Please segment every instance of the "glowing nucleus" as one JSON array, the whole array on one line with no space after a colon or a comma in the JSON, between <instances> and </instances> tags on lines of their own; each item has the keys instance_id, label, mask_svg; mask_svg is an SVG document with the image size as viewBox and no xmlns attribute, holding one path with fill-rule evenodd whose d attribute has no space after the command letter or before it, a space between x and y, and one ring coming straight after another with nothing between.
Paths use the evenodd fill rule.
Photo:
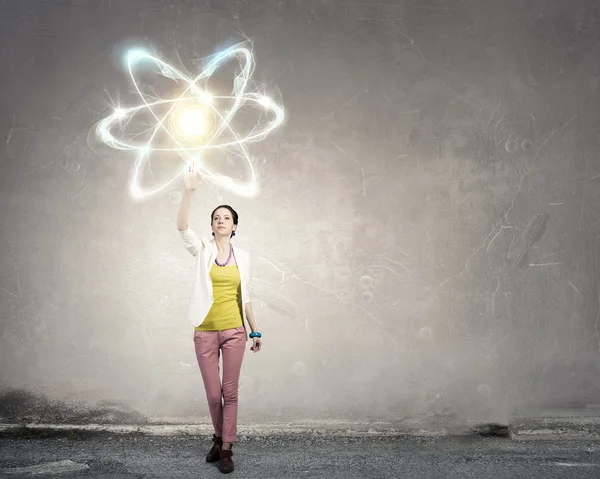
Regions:
<instances>
[{"instance_id":1,"label":"glowing nucleus","mask_svg":"<svg viewBox=\"0 0 600 479\"><path fill-rule=\"evenodd\" d=\"M251 75L254 69L254 62L251 49L243 43L231 47L211 57L203 70L195 77L190 77L163 61L140 49L130 50L126 55L128 71L136 92L141 99L140 105L126 108L119 107L110 115L98 123L95 130L97 138L112 148L136 152L137 157L130 185L130 194L137 199L145 198L165 189L178 178L185 168L181 168L173 178L153 189L144 190L140 183L140 174L146 162L150 161L153 153L162 152L176 152L186 165L202 158L203 154L212 150L219 150L238 161L242 160L248 167L251 180L244 182L235 179L238 175L227 176L212 171L200 161L196 164L197 170L202 176L218 185L244 196L252 196L258 192L258 181L246 145L251 142L264 139L271 131L282 123L284 118L283 107L262 93L247 90ZM147 62L156 66L163 77L186 85L183 91L171 98L165 99L143 93L134 74L140 62ZM238 59L241 70L234 78L232 95L228 96L210 94L199 82L205 84L219 67L228 59ZM263 112L270 113L273 117L268 123L255 126L250 133L242 137L231 127L231 121L241 107L247 104L257 107ZM153 123L147 131L147 138L140 142L139 135L132 135L131 139L119 139L113 135L112 129L128 125L134 115L142 111L149 113ZM220 111L216 100L232 100L232 106ZM167 146L157 140L158 133L169 140ZM161 114L156 112L161 108L166 108L168 112ZM224 131L232 138L222 139Z\"/></svg>"},{"instance_id":2,"label":"glowing nucleus","mask_svg":"<svg viewBox=\"0 0 600 479\"><path fill-rule=\"evenodd\" d=\"M172 129L175 134L183 139L200 139L207 131L208 128L207 113L200 108L196 107L184 107L173 113L173 125Z\"/></svg>"}]
</instances>

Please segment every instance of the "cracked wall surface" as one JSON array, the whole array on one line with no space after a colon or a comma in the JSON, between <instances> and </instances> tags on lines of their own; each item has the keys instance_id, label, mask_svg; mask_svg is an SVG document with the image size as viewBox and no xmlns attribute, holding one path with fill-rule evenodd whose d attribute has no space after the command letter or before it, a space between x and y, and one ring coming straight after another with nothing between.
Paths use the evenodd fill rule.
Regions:
<instances>
[{"instance_id":1,"label":"cracked wall surface","mask_svg":"<svg viewBox=\"0 0 600 479\"><path fill-rule=\"evenodd\" d=\"M233 204L241 215L236 243L253 253L253 306L264 337L264 351L245 355L240 388L240 421L250 423L300 419L482 421L507 422L518 410L591 405L600 398L600 293L598 278L600 173L598 131L600 6L591 1L348 0L272 1L5 1L0 4L0 219L0 418L86 419L64 404L81 404L106 420L206 420L208 410L186 314L194 264L178 240L175 223L181 184L144 202L132 201L127 190L133 159L124 152L90 146L89 131L115 104L135 101L121 59L125 48L142 44L193 73L205 56L242 39L236 31L253 39L257 64L254 79L268 90L279 92L286 110L286 124L250 149L260 179L261 195L250 200L209 185L195 197L190 224L196 230L209 235L208 213L219 203ZM158 175L175 166L165 160L149 173Z\"/></svg>"}]
</instances>

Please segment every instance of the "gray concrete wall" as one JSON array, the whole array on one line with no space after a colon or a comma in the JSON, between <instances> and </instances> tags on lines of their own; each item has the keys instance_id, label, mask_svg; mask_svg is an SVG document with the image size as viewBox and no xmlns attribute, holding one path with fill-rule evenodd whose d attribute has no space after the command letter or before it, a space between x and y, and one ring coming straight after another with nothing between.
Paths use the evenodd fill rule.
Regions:
<instances>
[{"instance_id":1,"label":"gray concrete wall","mask_svg":"<svg viewBox=\"0 0 600 479\"><path fill-rule=\"evenodd\" d=\"M240 212L237 244L253 253L253 304L264 338L264 352L246 355L241 381L240 422L249 423L299 419L380 420L408 418L438 419L444 422L508 421L516 409L586 405L598 400L600 363L598 260L600 171L598 157L599 7L589 0L479 1L404 0L373 2L348 0L258 1L4 1L0 7L0 202L2 226L0 234L0 359L1 415L6 420L27 406L44 420L44 404L120 404L148 418L202 420L208 413L186 314L194 261L178 242L175 225L179 187L141 203L130 200L127 188L133 157L111 149L89 148L88 131L117 102L135 101L119 56L132 44L155 47L163 58L194 71L200 58L240 39L239 31L255 40L256 80L281 93L287 116L286 125L251 148L261 180L262 194L251 201L209 186L196 196L190 225L208 235L210 209L226 201ZM156 164L159 173L175 166Z\"/></svg>"}]
</instances>

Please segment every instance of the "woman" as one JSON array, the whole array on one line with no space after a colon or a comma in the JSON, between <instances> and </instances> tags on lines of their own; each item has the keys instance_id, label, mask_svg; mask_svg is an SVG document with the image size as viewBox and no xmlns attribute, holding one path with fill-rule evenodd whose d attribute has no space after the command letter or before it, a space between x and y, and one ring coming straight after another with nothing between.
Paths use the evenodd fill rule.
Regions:
<instances>
[{"instance_id":1,"label":"woman","mask_svg":"<svg viewBox=\"0 0 600 479\"><path fill-rule=\"evenodd\" d=\"M177 227L187 250L197 259L196 274L188 318L195 327L194 338L196 355L203 380L214 430L213 445L206 458L207 463L220 460L219 468L221 472L230 472L234 470L231 446L237 439L238 387L241 367L247 338L246 321L251 329L250 337L254 341L250 351L259 352L262 346L261 335L257 329L248 292L250 277L250 260L247 252L232 245L230 241L235 234L238 223L238 215L229 205L218 206L211 215L212 240L200 239L188 226L188 218L193 194L200 183L193 161L184 171L184 191L177 218ZM223 355L223 381L221 385L219 373L219 356Z\"/></svg>"}]
</instances>

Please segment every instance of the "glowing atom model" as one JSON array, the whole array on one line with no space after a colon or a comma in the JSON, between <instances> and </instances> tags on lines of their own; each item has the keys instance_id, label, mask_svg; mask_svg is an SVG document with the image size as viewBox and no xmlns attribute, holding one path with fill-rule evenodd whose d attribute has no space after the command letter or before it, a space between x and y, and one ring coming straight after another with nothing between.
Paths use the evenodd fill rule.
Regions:
<instances>
[{"instance_id":1,"label":"glowing atom model","mask_svg":"<svg viewBox=\"0 0 600 479\"><path fill-rule=\"evenodd\" d=\"M254 66L252 51L245 42L226 49L212 56L198 75L192 78L158 58L142 50L130 50L127 54L127 68L134 87L141 100L139 105L131 107L119 107L95 126L96 138L112 148L134 152L136 156L135 166L130 185L130 193L136 199L143 199L165 189L178 178L188 164L194 160L198 172L204 177L217 185L244 196L252 196L258 193L258 181L246 145L263 139L284 121L284 109L271 98L257 91L247 91ZM144 190L140 182L140 172L153 155L163 152L176 152L185 165L174 177L152 189ZM161 76L184 85L172 98L163 99L143 92L135 75L142 63L156 66ZM203 155L216 150L246 164L250 173L250 180L243 182L213 171L202 162ZM212 95L206 85L213 74L223 63L237 58L241 71L235 76L231 95ZM241 137L230 124L241 106L250 105L269 115L270 121L255 126L250 133ZM141 142L138 135L131 135L132 139L120 139L112 133L117 129L121 132L134 120L134 116L141 112L149 114L152 122ZM230 101L229 108L220 108L223 101ZM158 140L159 134L168 141Z\"/></svg>"}]
</instances>

